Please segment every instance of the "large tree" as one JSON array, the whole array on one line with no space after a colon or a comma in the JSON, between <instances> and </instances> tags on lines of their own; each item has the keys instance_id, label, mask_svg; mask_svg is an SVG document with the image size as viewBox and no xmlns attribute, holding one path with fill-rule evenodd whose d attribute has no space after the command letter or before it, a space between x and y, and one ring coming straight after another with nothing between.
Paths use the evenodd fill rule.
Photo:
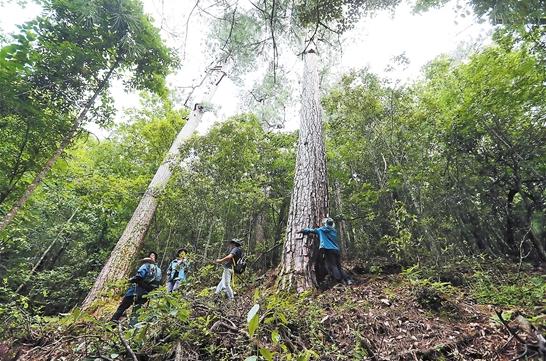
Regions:
<instances>
[{"instance_id":1,"label":"large tree","mask_svg":"<svg viewBox=\"0 0 546 361\"><path fill-rule=\"evenodd\" d=\"M128 273L136 255L140 252L145 237L153 217L157 208L159 197L166 186L172 174L172 169L181 162L178 156L180 147L194 132L201 121L205 111L204 104L196 103L189 116L188 120L176 137L146 190L119 240L112 251L108 260L97 277L94 284L83 303L83 307L88 307L99 295L109 282L120 279ZM210 79L212 90L208 93L211 98L224 75L222 68L208 70L213 73Z\"/></svg>"},{"instance_id":2,"label":"large tree","mask_svg":"<svg viewBox=\"0 0 546 361\"><path fill-rule=\"evenodd\" d=\"M314 266L318 249L316 239L312 236L304 236L301 240L298 233L302 228L320 224L321 219L328 214L328 189L323 130L322 108L320 101L320 87L318 45L319 41L324 41L324 50L328 49L329 45L328 39L338 35L351 28L358 19L361 12L384 8L398 4L397 0L368 2L364 1L344 0L332 1L316 0L303 3L282 1L260 2L262 18L269 20L269 28L271 29L273 64L277 61L279 45L276 40L276 34L292 39L303 59L304 65L302 80L300 126L294 184L278 281L278 285L284 289L294 289L299 292L317 285ZM276 69L273 65L274 74Z\"/></svg>"},{"instance_id":3,"label":"large tree","mask_svg":"<svg viewBox=\"0 0 546 361\"><path fill-rule=\"evenodd\" d=\"M294 185L291 200L285 241L281 264L281 271L279 275L280 288L302 291L315 285L314 259L317 247L314 238L306 236L301 240L298 233L304 227L319 224L321 219L327 215L328 209L328 191L326 169L326 160L323 137L322 108L320 102L318 64L318 57L314 48L310 48L304 55L305 63L302 86L301 114Z\"/></svg>"},{"instance_id":4,"label":"large tree","mask_svg":"<svg viewBox=\"0 0 546 361\"><path fill-rule=\"evenodd\" d=\"M100 295L108 283L124 277L128 274L135 257L143 246L145 238L158 205L159 197L167 185L172 174L173 168L180 164L179 149L195 131L201 122L204 113L209 109L213 97L221 82L228 73L236 75L244 70L254 58L246 43L252 43L259 34L252 18L247 17L235 10L225 13L218 24L212 27L211 36L211 46L214 50L212 56L215 60L205 70L200 86L204 88L202 98L194 102L188 120L173 142L162 163L155 173L124 231L83 303L83 307L89 307Z\"/></svg>"}]
</instances>

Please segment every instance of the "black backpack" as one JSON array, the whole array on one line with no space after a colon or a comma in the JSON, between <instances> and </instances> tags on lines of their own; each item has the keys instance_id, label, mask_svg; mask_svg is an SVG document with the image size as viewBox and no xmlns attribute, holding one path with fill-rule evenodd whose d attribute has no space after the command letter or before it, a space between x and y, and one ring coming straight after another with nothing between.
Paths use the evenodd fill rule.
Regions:
<instances>
[{"instance_id":1,"label":"black backpack","mask_svg":"<svg viewBox=\"0 0 546 361\"><path fill-rule=\"evenodd\" d=\"M242 255L234 264L234 272L237 274L242 274L246 269L247 264L246 260L246 256Z\"/></svg>"}]
</instances>

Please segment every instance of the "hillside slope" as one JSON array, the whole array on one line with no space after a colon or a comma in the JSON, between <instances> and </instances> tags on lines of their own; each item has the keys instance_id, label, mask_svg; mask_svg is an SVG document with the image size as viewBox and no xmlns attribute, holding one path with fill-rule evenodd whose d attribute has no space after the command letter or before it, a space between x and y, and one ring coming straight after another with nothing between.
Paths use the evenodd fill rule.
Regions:
<instances>
[{"instance_id":1,"label":"hillside slope","mask_svg":"<svg viewBox=\"0 0 546 361\"><path fill-rule=\"evenodd\" d=\"M355 275L356 284L352 286L337 285L331 289L297 296L270 292L271 278L264 277L256 280L263 288L243 286L244 279L239 282L239 294L235 302L230 303L211 294L211 289L198 283L175 295L158 292L144 311L136 328L126 330L120 335L116 326L77 311L61 319L42 321L40 326L34 326L26 338L18 340L11 345L1 344L0 353L3 359L32 360L134 360L121 340L125 341L138 360L281 360L511 360L523 351L523 347L494 316L494 306L474 303L464 289L428 280L412 280L405 274L377 275ZM249 327L248 312L256 304L261 305L255 317L255 325ZM520 336L530 344L534 339L520 330ZM102 307L103 311L115 307L113 303Z\"/></svg>"}]
</instances>

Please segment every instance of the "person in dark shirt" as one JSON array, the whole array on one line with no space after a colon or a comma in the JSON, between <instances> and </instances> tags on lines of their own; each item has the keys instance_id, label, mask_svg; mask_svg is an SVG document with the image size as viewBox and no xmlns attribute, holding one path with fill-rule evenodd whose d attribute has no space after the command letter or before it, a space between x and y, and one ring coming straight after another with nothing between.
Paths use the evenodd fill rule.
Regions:
<instances>
[{"instance_id":1,"label":"person in dark shirt","mask_svg":"<svg viewBox=\"0 0 546 361\"><path fill-rule=\"evenodd\" d=\"M305 236L311 233L318 235L319 241L318 268L323 269L324 268L333 281L337 283L342 282L348 285L352 284L353 282L349 276L342 269L340 258L340 250L337 241L337 233L334 227L334 222L332 218L325 218L323 221L323 226L318 228L306 228L301 231Z\"/></svg>"},{"instance_id":2,"label":"person in dark shirt","mask_svg":"<svg viewBox=\"0 0 546 361\"><path fill-rule=\"evenodd\" d=\"M216 259L215 263L223 265L223 271L222 278L215 290L215 294L219 294L223 290L224 290L229 300L234 300L234 295L233 290L231 286L231 282L234 271L234 266L237 262L242 256L242 244L240 240L236 239L232 239L229 243L229 254L222 258Z\"/></svg>"}]
</instances>

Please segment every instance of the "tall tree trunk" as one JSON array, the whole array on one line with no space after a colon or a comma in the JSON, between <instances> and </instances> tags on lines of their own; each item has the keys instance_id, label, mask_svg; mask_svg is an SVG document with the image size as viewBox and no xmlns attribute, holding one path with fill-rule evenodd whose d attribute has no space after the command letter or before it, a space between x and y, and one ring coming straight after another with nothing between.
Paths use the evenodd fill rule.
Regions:
<instances>
[{"instance_id":1,"label":"tall tree trunk","mask_svg":"<svg viewBox=\"0 0 546 361\"><path fill-rule=\"evenodd\" d=\"M158 204L158 197L166 186L172 174L171 168L176 166L180 146L193 134L202 119L205 109L200 103L196 103L187 122L177 135L168 152L163 162L159 167L135 210L122 235L113 249L109 259L103 267L94 284L82 304L83 309L89 307L93 301L99 297L101 292L109 282L123 278L127 276L133 263L143 244L144 239ZM205 102L209 102L225 74L221 69L217 68L210 70L214 73L210 78L210 87Z\"/></svg>"},{"instance_id":2,"label":"tall tree trunk","mask_svg":"<svg viewBox=\"0 0 546 361\"><path fill-rule=\"evenodd\" d=\"M321 219L327 215L328 202L326 164L323 134L322 113L320 102L318 64L318 57L315 50L309 50L304 55L304 70L302 86L302 106L294 184L288 218L285 243L284 245L278 282L278 286L282 289L295 289L298 293L317 285L314 267L316 256L318 249L315 238L306 236L298 240L298 233L302 228L320 224Z\"/></svg>"},{"instance_id":3,"label":"tall tree trunk","mask_svg":"<svg viewBox=\"0 0 546 361\"><path fill-rule=\"evenodd\" d=\"M288 212L287 211L289 207L290 203L290 199L283 199L279 212L279 216L278 220L275 224L274 239L274 245L279 244L283 238L285 229L287 225ZM268 265L272 267L279 264L279 256L281 255L281 251L277 251L278 246L273 251L269 253L268 257L267 262L264 266Z\"/></svg>"},{"instance_id":4,"label":"tall tree trunk","mask_svg":"<svg viewBox=\"0 0 546 361\"><path fill-rule=\"evenodd\" d=\"M519 184L520 192L522 199L523 204L526 210L526 226L529 230L528 235L529 233L529 238L535 248L537 257L539 259L543 262L546 262L546 251L543 244L541 239L536 235L532 227L533 207L529 198L525 191L521 190L521 184Z\"/></svg>"},{"instance_id":5,"label":"tall tree trunk","mask_svg":"<svg viewBox=\"0 0 546 361\"><path fill-rule=\"evenodd\" d=\"M84 107L74 121L70 129L64 136L58 148L46 163L27 188L24 193L7 214L3 218L0 222L0 232L5 229L8 224L13 220L18 212L22 208L38 186L49 172L57 160L62 154L66 148L70 145L74 138L87 114L95 102L98 96L102 93L109 81L113 73L120 63L117 60L111 67L108 72L99 84L97 88L91 97L86 103Z\"/></svg>"}]
</instances>

